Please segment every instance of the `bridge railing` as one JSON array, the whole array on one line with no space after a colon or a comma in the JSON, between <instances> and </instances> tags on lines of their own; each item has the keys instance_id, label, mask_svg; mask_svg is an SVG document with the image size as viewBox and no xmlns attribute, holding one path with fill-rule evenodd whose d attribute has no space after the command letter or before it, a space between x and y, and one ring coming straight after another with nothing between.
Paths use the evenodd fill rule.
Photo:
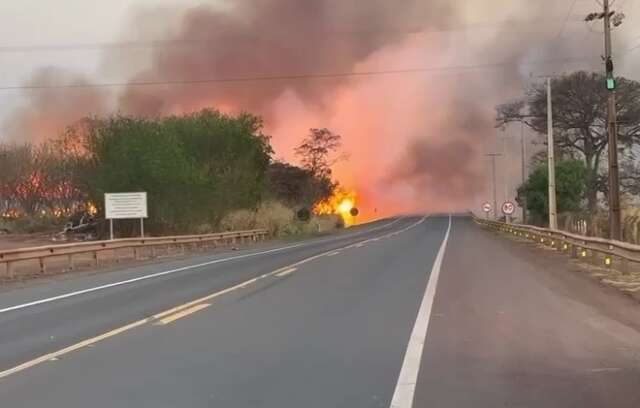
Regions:
<instances>
[{"instance_id":1,"label":"bridge railing","mask_svg":"<svg viewBox=\"0 0 640 408\"><path fill-rule=\"evenodd\" d=\"M263 241L269 232L263 228L254 230L225 232L199 235L189 235L141 238L132 238L53 245L5 250L0 250L0 265L4 264L6 277L14 278L16 264L37 261L39 273L46 273L48 261L54 258L63 259L66 263L66 270L72 270L76 267L75 260L81 255L89 255L94 267L99 266L100 260L99 253L111 251L118 260L118 253L128 249L133 258L137 259L146 252L147 256L153 258L158 255L158 251L164 249L168 252L172 247L177 248L184 252L186 248L200 248L239 243Z\"/></svg>"},{"instance_id":2,"label":"bridge railing","mask_svg":"<svg viewBox=\"0 0 640 408\"><path fill-rule=\"evenodd\" d=\"M615 269L625 273L640 271L640 246L619 241L581 235L558 230L554 230L527 225L513 224L483 219L473 215L474 222L491 230L509 234L536 242L566 253L573 258Z\"/></svg>"}]
</instances>

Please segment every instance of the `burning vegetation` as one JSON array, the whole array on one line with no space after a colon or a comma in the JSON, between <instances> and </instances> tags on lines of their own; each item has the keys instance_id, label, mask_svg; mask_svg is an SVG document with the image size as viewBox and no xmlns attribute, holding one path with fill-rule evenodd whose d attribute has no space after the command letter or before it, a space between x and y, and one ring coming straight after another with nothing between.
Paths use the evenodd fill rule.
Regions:
<instances>
[{"instance_id":1,"label":"burning vegetation","mask_svg":"<svg viewBox=\"0 0 640 408\"><path fill-rule=\"evenodd\" d=\"M333 194L328 198L319 202L314 206L313 211L316 215L326 215L333 214L341 216L346 226L355 225L356 219L352 212L356 207L357 199L357 195L355 191L341 188L336 188Z\"/></svg>"},{"instance_id":2,"label":"burning vegetation","mask_svg":"<svg viewBox=\"0 0 640 408\"><path fill-rule=\"evenodd\" d=\"M152 119L133 116L115 116L79 122L59 138L36 144L0 145L0 215L5 223L18 226L33 221L51 227L59 226L65 220L79 220L64 230L75 231L101 217L104 192L147 191L149 195L149 212L148 231L153 234L212 232L223 228L222 221L228 214L241 210L254 211L266 202L275 202L292 211L296 208L312 208L314 203L328 201L338 184L331 177L330 154L340 146L340 137L326 129L312 130L298 151L302 167L274 160L269 136L264 134L261 118L247 113L234 116L207 109L192 114L167 116ZM346 214L355 203L355 195L349 202L338 203L347 224L351 222ZM122 222L121 236L130 235L127 224Z\"/></svg>"}]
</instances>

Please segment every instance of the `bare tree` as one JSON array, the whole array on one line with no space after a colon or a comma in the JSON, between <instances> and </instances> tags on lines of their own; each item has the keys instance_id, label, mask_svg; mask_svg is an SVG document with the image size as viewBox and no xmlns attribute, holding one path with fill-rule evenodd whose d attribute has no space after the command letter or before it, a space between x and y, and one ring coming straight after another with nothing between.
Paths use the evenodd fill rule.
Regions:
<instances>
[{"instance_id":1,"label":"bare tree","mask_svg":"<svg viewBox=\"0 0 640 408\"><path fill-rule=\"evenodd\" d=\"M296 155L300 158L302 165L314 175L321 178L331 178L331 168L336 162L345 158L345 156L336 154L342 145L341 136L325 128L319 129L311 128L309 134L295 150Z\"/></svg>"}]
</instances>

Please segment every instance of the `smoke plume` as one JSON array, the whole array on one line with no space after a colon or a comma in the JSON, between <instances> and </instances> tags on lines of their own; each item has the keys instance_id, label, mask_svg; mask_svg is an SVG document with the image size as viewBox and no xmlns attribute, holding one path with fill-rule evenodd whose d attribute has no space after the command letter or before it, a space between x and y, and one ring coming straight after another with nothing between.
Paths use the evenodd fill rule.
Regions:
<instances>
[{"instance_id":1,"label":"smoke plume","mask_svg":"<svg viewBox=\"0 0 640 408\"><path fill-rule=\"evenodd\" d=\"M5 125L5 133L19 140L37 140L51 136L83 116L116 112L151 116L187 112L210 106L229 112L250 111L264 116L278 156L291 160L293 148L311 127L327 127L343 135L350 161L338 165L335 173L344 185L358 189L364 215L416 209L453 208L465 208L486 186L487 177L483 154L494 148L495 130L492 126L494 105L520 94L530 75L587 67L594 62L566 60L574 55L597 55L599 38L578 38L567 27L575 23L577 9L565 17L568 5L543 2L424 0L236 0L184 9L169 23L157 17L157 10L138 10L126 35L143 32L165 33L145 57L125 58L129 51L105 50L103 66L112 70L134 72L116 94L95 88L33 90L26 97L27 102ZM48 68L35 73L29 84L79 84L89 81L82 76ZM344 76L312 77L353 72L388 71L426 67L449 67L441 70L356 77ZM565 59L561 62L540 63L539 60ZM119 70L113 60L129 65Z\"/></svg>"}]
</instances>

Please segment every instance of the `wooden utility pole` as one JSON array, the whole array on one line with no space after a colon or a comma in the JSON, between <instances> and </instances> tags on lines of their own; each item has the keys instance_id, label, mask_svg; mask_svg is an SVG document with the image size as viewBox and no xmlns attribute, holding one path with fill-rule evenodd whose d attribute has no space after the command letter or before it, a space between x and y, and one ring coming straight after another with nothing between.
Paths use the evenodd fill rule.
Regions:
<instances>
[{"instance_id":1,"label":"wooden utility pole","mask_svg":"<svg viewBox=\"0 0 640 408\"><path fill-rule=\"evenodd\" d=\"M585 21L592 21L598 19L602 19L604 23L604 34L606 86L608 92L607 115L608 153L609 175L609 235L610 239L621 240L622 236L621 225L620 192L619 184L618 145L616 101L616 82L614 74L614 67L612 56L611 25L619 26L624 18L624 14L618 14L610 10L610 0L603 0L603 12L599 13L591 13L586 17Z\"/></svg>"}]
</instances>

